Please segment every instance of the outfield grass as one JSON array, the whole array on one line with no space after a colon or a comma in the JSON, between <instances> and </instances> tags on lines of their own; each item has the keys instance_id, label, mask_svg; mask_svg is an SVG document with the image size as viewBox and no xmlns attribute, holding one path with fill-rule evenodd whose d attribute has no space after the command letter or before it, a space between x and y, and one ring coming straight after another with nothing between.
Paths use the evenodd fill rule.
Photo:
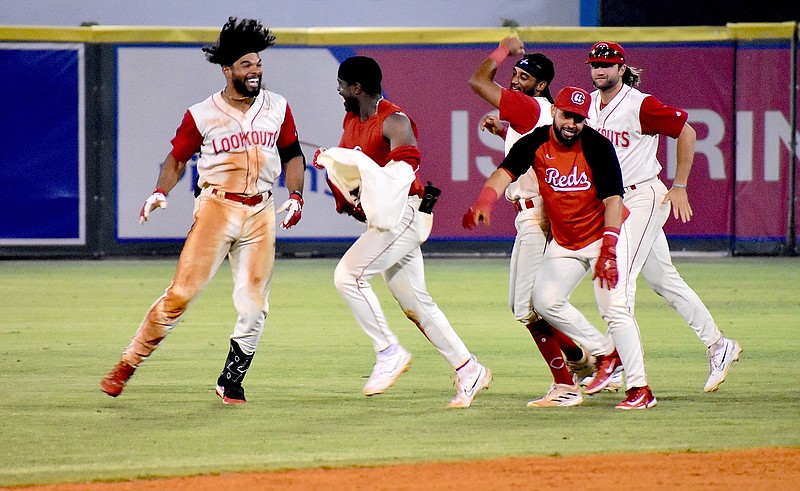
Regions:
<instances>
[{"instance_id":1,"label":"outfield grass","mask_svg":"<svg viewBox=\"0 0 800 491\"><path fill-rule=\"evenodd\" d=\"M0 264L0 485L75 481L110 480L248 470L351 466L436 460L451 461L509 456L560 455L599 453L709 451L755 447L800 446L799 390L792 380L800 336L796 322L800 315L800 260L788 258L676 259L682 274L706 302L726 334L739 340L745 351L718 393L702 393L708 367L704 348L678 315L642 283L636 311L642 330L650 382L659 403L652 411L626 412L613 409L623 394L599 394L575 408L530 409L525 402L545 393L550 376L526 330L514 322L507 308L507 259L427 259L428 288L470 348L494 371L495 381L466 411L444 409L454 390L450 367L401 313L380 279L372 282L384 304L390 324L415 357L411 370L386 394L366 399L359 392L374 363L371 345L332 286L333 260L278 260L267 328L245 384L249 403L243 407L223 406L211 390L224 361L235 312L232 307L230 273L227 263L157 352L141 366L122 396L114 400L98 391L98 382L118 358L149 305L164 291L174 271L175 260L11 261ZM573 296L573 302L600 326L589 283L585 280Z\"/></svg>"}]
</instances>

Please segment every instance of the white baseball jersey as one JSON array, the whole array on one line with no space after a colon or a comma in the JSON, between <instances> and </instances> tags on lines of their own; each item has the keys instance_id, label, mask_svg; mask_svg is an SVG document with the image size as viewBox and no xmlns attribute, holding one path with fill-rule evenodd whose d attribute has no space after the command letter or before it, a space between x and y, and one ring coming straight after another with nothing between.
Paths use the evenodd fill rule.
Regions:
<instances>
[{"instance_id":1,"label":"white baseball jersey","mask_svg":"<svg viewBox=\"0 0 800 491\"><path fill-rule=\"evenodd\" d=\"M223 98L220 92L213 94L205 100L190 107L173 141L173 156L179 161L185 162L200 148L197 168L199 175L198 187L213 187L225 192L252 195L269 191L283 169L277 147L286 147L298 138L293 118L287 100L279 94L263 89L251 107L244 113L228 104Z\"/></svg>"},{"instance_id":2,"label":"white baseball jersey","mask_svg":"<svg viewBox=\"0 0 800 491\"><path fill-rule=\"evenodd\" d=\"M679 136L688 118L686 111L662 103L654 97L624 85L608 105L601 107L600 90L594 91L587 123L608 138L614 146L618 156L626 189L622 202L630 210L630 216L623 226L631 249L617 248L618 257L624 252L628 257L628 275L621 275L621 281L625 281L629 305L635 306L636 279L640 273L655 292L664 298L687 322L707 347L719 340L722 335L711 314L698 296L682 278L672 263L668 243L663 229L670 212L670 203L661 203L668 190L658 177L662 167L657 159L658 135L663 134L675 139Z\"/></svg>"},{"instance_id":3,"label":"white baseball jersey","mask_svg":"<svg viewBox=\"0 0 800 491\"><path fill-rule=\"evenodd\" d=\"M624 84L621 89L608 105L602 106L599 89L593 92L587 123L609 139L615 147L622 171L624 185L628 186L645 182L657 178L662 168L657 158L659 134L664 134L677 138L688 116L686 112L663 104L654 97Z\"/></svg>"},{"instance_id":4,"label":"white baseball jersey","mask_svg":"<svg viewBox=\"0 0 800 491\"><path fill-rule=\"evenodd\" d=\"M506 190L505 195L509 201L516 201L520 199L528 199L540 196L538 181L532 169L531 169L517 180L509 185ZM506 133L505 144L505 154L507 155L511 148L523 135L528 133L537 127L552 124L551 104L545 97L533 97L540 107L539 117L534 127L523 133L519 133L514 129L516 125L511 121Z\"/></svg>"}]
</instances>

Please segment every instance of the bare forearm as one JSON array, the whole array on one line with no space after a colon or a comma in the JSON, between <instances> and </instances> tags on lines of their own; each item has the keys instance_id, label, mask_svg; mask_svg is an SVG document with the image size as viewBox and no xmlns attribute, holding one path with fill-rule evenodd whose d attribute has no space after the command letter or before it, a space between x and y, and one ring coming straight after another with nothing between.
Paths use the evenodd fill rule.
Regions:
<instances>
[{"instance_id":1,"label":"bare forearm","mask_svg":"<svg viewBox=\"0 0 800 491\"><path fill-rule=\"evenodd\" d=\"M619 196L612 196L604 199L605 208L604 223L604 227L609 228L620 228L622 223L623 209L622 198Z\"/></svg>"},{"instance_id":2,"label":"bare forearm","mask_svg":"<svg viewBox=\"0 0 800 491\"><path fill-rule=\"evenodd\" d=\"M288 161L285 165L284 170L286 187L289 192L298 191L302 194L304 186L305 166L304 160L302 156L296 156Z\"/></svg>"},{"instance_id":3,"label":"bare forearm","mask_svg":"<svg viewBox=\"0 0 800 491\"><path fill-rule=\"evenodd\" d=\"M680 185L686 186L691 172L695 152L696 136L695 130L689 125L685 123L684 127L677 140L677 157L676 174L673 182Z\"/></svg>"},{"instance_id":4,"label":"bare forearm","mask_svg":"<svg viewBox=\"0 0 800 491\"><path fill-rule=\"evenodd\" d=\"M176 161L170 152L165 159L160 171L156 186L156 188L162 190L166 193L170 192L177 184L178 181L184 170L186 163Z\"/></svg>"}]
</instances>

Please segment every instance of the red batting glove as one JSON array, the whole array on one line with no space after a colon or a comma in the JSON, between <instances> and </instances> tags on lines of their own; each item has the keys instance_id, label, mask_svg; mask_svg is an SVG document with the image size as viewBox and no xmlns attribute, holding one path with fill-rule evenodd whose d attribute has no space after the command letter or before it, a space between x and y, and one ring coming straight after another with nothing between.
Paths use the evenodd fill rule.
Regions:
<instances>
[{"instance_id":1,"label":"red batting glove","mask_svg":"<svg viewBox=\"0 0 800 491\"><path fill-rule=\"evenodd\" d=\"M462 218L462 227L466 229L472 229L476 227L479 222L483 222L488 226L490 223L490 216L493 205L498 200L498 193L491 187L485 186L482 190L476 202L466 211Z\"/></svg>"},{"instance_id":2,"label":"red batting glove","mask_svg":"<svg viewBox=\"0 0 800 491\"><path fill-rule=\"evenodd\" d=\"M601 288L605 287L609 290L614 289L618 283L619 275L617 268L616 247L618 241L620 229L615 227L606 227L603 231L603 239L599 256L594 269L593 280L597 277Z\"/></svg>"},{"instance_id":3,"label":"red batting glove","mask_svg":"<svg viewBox=\"0 0 800 491\"><path fill-rule=\"evenodd\" d=\"M288 198L275 213L279 213L286 211L287 213L283 221L281 222L280 227L284 229L288 229L294 226L300 221L302 214L302 209L304 202L302 196L299 191L295 191L290 194L289 200Z\"/></svg>"},{"instance_id":4,"label":"red batting glove","mask_svg":"<svg viewBox=\"0 0 800 491\"><path fill-rule=\"evenodd\" d=\"M315 153L312 160L312 164L315 168L321 170L325 167L317 162L319 155L323 152L327 150L326 148L318 148Z\"/></svg>"}]
</instances>

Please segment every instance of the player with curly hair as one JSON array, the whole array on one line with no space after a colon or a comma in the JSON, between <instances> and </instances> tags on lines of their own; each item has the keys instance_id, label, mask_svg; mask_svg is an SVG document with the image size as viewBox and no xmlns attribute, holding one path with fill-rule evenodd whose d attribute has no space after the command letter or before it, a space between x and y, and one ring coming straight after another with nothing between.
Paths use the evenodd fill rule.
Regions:
<instances>
[{"instance_id":1,"label":"player with curly hair","mask_svg":"<svg viewBox=\"0 0 800 491\"><path fill-rule=\"evenodd\" d=\"M269 307L268 299L274 263L276 210L273 201L274 186L282 172L290 195L277 212L287 211L280 227L289 229L301 220L305 164L291 110L285 97L262 88L263 67L259 53L274 44L275 36L257 20L230 17L222 29L216 43L203 49L209 62L220 65L226 81L225 87L187 110L172 142L172 149L165 159L154 191L140 210L140 222L145 223L155 209L167 207L167 195L175 186L192 156L199 153L197 164L199 193L195 200L194 221L185 241L172 282L163 295L153 303L117 364L101 381L100 389L111 397L118 396L142 361L151 355L210 281L227 255L232 269L234 306L238 314L223 369L216 382L215 392L225 404L241 404L246 402L242 381L247 373L263 330Z\"/></svg>"}]
</instances>

